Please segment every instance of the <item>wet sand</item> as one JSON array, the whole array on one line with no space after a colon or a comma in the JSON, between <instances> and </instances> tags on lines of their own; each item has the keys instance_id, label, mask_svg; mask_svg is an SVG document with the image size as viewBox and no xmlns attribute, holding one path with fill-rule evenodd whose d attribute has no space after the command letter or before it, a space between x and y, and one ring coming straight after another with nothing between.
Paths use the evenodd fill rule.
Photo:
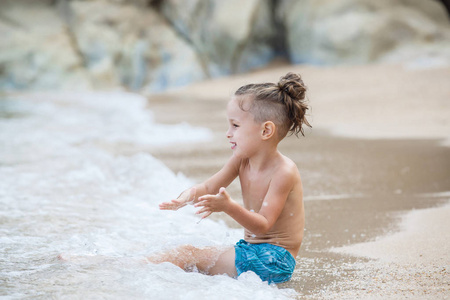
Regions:
<instances>
[{"instance_id":1,"label":"wet sand","mask_svg":"<svg viewBox=\"0 0 450 300\"><path fill-rule=\"evenodd\" d=\"M302 73L310 91L313 130L306 130L306 137L289 137L281 143L280 150L295 161L301 172L305 192L306 224L305 236L297 261L297 266L293 279L280 287L295 288L301 298L414 298L443 298L450 293L449 267L450 259L449 251L430 251L431 248L449 249L450 214L448 208L450 185L450 149L447 145L450 132L450 87L447 82L450 77L450 69L411 70L400 66L368 66L325 68L280 65L258 72L204 82L185 88L149 97L149 107L155 114L156 122L169 123L187 122L193 125L211 128L213 135L213 141L151 150L152 154L176 172L181 172L197 182L204 180L219 169L232 153L225 135L226 128L225 109L227 101L237 87L248 82L275 81L289 70ZM240 200L240 185L234 181L229 190L234 199ZM211 217L224 220L232 227L239 226L225 215L217 214ZM404 245L413 251L406 255Z\"/></svg>"}]
</instances>

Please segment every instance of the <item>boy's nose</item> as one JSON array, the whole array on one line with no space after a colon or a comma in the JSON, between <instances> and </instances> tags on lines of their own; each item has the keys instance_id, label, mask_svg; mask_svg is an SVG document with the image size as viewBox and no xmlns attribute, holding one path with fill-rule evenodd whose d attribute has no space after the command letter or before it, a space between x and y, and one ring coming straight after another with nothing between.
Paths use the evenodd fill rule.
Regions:
<instances>
[{"instance_id":1,"label":"boy's nose","mask_svg":"<svg viewBox=\"0 0 450 300\"><path fill-rule=\"evenodd\" d=\"M229 138L231 138L231 131L229 128L226 133L226 137Z\"/></svg>"}]
</instances>

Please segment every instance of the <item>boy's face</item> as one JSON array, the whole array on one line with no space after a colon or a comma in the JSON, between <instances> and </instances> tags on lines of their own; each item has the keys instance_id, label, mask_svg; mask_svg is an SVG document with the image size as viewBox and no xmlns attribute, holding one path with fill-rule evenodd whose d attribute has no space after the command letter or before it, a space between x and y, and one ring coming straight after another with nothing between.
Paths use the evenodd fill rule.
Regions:
<instances>
[{"instance_id":1,"label":"boy's face","mask_svg":"<svg viewBox=\"0 0 450 300\"><path fill-rule=\"evenodd\" d=\"M229 128L226 134L231 144L231 148L235 154L243 158L247 158L251 156L256 152L261 141L262 125L256 122L255 121L253 116L250 112L246 111L250 106L250 100L245 98L242 96L234 96L227 105L227 116L229 124ZM243 106L244 110L243 111L239 105L240 101L244 101Z\"/></svg>"}]
</instances>

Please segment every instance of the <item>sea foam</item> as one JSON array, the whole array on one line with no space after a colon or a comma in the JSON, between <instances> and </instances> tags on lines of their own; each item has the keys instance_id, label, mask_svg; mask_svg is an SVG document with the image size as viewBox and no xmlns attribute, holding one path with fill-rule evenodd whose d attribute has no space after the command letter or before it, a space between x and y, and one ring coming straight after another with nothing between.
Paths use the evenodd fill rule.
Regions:
<instances>
[{"instance_id":1,"label":"sea foam","mask_svg":"<svg viewBox=\"0 0 450 300\"><path fill-rule=\"evenodd\" d=\"M0 255L0 280L5 283L0 288L0 294L12 297L99 298L202 299L283 299L296 295L290 288L282 290L263 282L253 273L246 273L237 280L224 276L208 276L198 273L187 273L168 263L157 265L142 263L146 256L181 245L229 247L242 236L243 230L228 228L225 224L206 219L199 224L193 207L189 206L177 211L159 211L158 204L176 197L182 190L194 183L182 174L175 174L160 161L148 154L144 149L183 142L191 142L209 139L212 134L206 129L193 127L187 124L165 125L155 123L143 97L126 93L91 93L87 94L40 94L20 95L0 100L0 224L0 241L2 248ZM124 144L137 150L127 156L113 150ZM63 262L56 258L62 254L83 259Z\"/></svg>"}]
</instances>

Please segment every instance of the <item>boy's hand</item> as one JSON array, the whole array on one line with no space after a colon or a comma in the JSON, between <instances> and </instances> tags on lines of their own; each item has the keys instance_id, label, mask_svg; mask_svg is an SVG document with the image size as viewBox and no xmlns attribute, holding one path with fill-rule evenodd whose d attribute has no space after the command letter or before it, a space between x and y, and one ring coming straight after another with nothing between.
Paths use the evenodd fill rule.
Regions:
<instances>
[{"instance_id":1,"label":"boy's hand","mask_svg":"<svg viewBox=\"0 0 450 300\"><path fill-rule=\"evenodd\" d=\"M193 206L198 207L203 207L195 213L200 214L204 213L201 219L203 219L209 216L214 212L220 212L225 210L228 205L232 200L224 187L220 188L220 189L218 194L214 195L205 195L198 198L198 202Z\"/></svg>"},{"instance_id":2,"label":"boy's hand","mask_svg":"<svg viewBox=\"0 0 450 300\"><path fill-rule=\"evenodd\" d=\"M177 210L187 205L188 204L194 203L195 198L196 194L196 188L194 187L189 190L189 194L187 190L180 195L177 199L174 199L168 202L161 203L159 206L160 210Z\"/></svg>"}]
</instances>

